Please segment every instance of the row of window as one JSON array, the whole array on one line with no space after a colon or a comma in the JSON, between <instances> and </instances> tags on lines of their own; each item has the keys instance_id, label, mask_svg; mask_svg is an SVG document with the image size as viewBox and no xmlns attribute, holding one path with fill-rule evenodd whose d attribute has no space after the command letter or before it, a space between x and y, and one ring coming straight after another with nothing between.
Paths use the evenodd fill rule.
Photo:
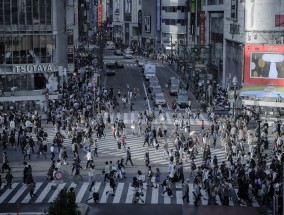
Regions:
<instances>
[{"instance_id":1,"label":"row of window","mask_svg":"<svg viewBox=\"0 0 284 215\"><path fill-rule=\"evenodd\" d=\"M186 26L187 22L187 20L183 19L162 19L162 23L164 23L166 25L177 25L177 24L182 26Z\"/></svg>"},{"instance_id":2,"label":"row of window","mask_svg":"<svg viewBox=\"0 0 284 215\"><path fill-rule=\"evenodd\" d=\"M0 25L34 25L38 24L47 25L51 25L52 19L51 0L0 0Z\"/></svg>"},{"instance_id":3,"label":"row of window","mask_svg":"<svg viewBox=\"0 0 284 215\"><path fill-rule=\"evenodd\" d=\"M0 35L0 64L19 64L42 63L51 63L52 61L53 39L53 35Z\"/></svg>"},{"instance_id":4,"label":"row of window","mask_svg":"<svg viewBox=\"0 0 284 215\"><path fill-rule=\"evenodd\" d=\"M187 12L187 7L185 6L163 6L162 9L163 11L168 12L179 12L177 11L183 12Z\"/></svg>"}]
</instances>

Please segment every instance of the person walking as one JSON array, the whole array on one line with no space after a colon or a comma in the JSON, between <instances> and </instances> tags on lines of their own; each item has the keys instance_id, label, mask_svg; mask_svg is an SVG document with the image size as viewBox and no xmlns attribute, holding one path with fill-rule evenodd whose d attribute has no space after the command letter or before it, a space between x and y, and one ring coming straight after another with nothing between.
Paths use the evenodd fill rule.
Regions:
<instances>
[{"instance_id":1,"label":"person walking","mask_svg":"<svg viewBox=\"0 0 284 215\"><path fill-rule=\"evenodd\" d=\"M7 175L6 173L6 178L7 184L5 185L9 187L9 189L12 189L12 182L14 177L13 177L12 173L11 168L9 168Z\"/></svg>"},{"instance_id":2,"label":"person walking","mask_svg":"<svg viewBox=\"0 0 284 215\"><path fill-rule=\"evenodd\" d=\"M35 188L35 184L36 183L32 182L28 185L28 189L30 194L31 199L34 197L38 197L35 193L34 195Z\"/></svg>"},{"instance_id":3,"label":"person walking","mask_svg":"<svg viewBox=\"0 0 284 215\"><path fill-rule=\"evenodd\" d=\"M152 172L151 166L148 166L147 181L147 186L148 188L151 184L151 187L154 187L152 180L152 178L154 175L153 170Z\"/></svg>"},{"instance_id":4,"label":"person walking","mask_svg":"<svg viewBox=\"0 0 284 215\"><path fill-rule=\"evenodd\" d=\"M155 184L154 188L158 188L160 183L161 178L161 174L159 168L156 168L155 179Z\"/></svg>"},{"instance_id":5,"label":"person walking","mask_svg":"<svg viewBox=\"0 0 284 215\"><path fill-rule=\"evenodd\" d=\"M45 157L46 160L47 158L44 152L44 147L43 142L39 140L38 143L39 141L39 146L37 154L37 158L41 157L39 156L42 155Z\"/></svg>"},{"instance_id":6,"label":"person walking","mask_svg":"<svg viewBox=\"0 0 284 215\"><path fill-rule=\"evenodd\" d=\"M106 180L109 180L110 168L109 163L108 165L108 161L106 161L105 164L104 171L103 169L104 177L104 182L106 182Z\"/></svg>"},{"instance_id":7,"label":"person walking","mask_svg":"<svg viewBox=\"0 0 284 215\"><path fill-rule=\"evenodd\" d=\"M80 177L82 181L83 179L83 178L81 174L80 173L81 168L82 168L78 162L74 162L76 163L73 163L72 171L73 177L73 181L77 184L78 184L77 179L79 177Z\"/></svg>"},{"instance_id":8,"label":"person walking","mask_svg":"<svg viewBox=\"0 0 284 215\"><path fill-rule=\"evenodd\" d=\"M51 160L53 161L55 157L55 148L53 143L50 148L51 156Z\"/></svg>"},{"instance_id":9,"label":"person walking","mask_svg":"<svg viewBox=\"0 0 284 215\"><path fill-rule=\"evenodd\" d=\"M149 166L150 162L149 152L148 149L147 149L144 156L145 162L145 166Z\"/></svg>"},{"instance_id":10,"label":"person walking","mask_svg":"<svg viewBox=\"0 0 284 215\"><path fill-rule=\"evenodd\" d=\"M94 186L96 181L95 180L95 165L91 164L90 167L89 171L88 172L88 178L89 186L89 190L91 193L93 186Z\"/></svg>"},{"instance_id":11,"label":"person walking","mask_svg":"<svg viewBox=\"0 0 284 215\"><path fill-rule=\"evenodd\" d=\"M185 185L183 189L183 197L182 198L184 202L185 200L188 205L190 203L189 198L189 181L191 180L187 179L186 180L186 181Z\"/></svg>"},{"instance_id":12,"label":"person walking","mask_svg":"<svg viewBox=\"0 0 284 215\"><path fill-rule=\"evenodd\" d=\"M91 153L91 149L90 148L87 152L86 156L85 156L87 159L87 161L85 169L87 169L87 168L90 166L88 165L93 163L93 157Z\"/></svg>"},{"instance_id":13,"label":"person walking","mask_svg":"<svg viewBox=\"0 0 284 215\"><path fill-rule=\"evenodd\" d=\"M4 170L9 170L10 167L9 166L8 157L7 159L7 154L8 153L4 152L3 153L2 162L3 160L2 165L2 171L0 172L4 173Z\"/></svg>"},{"instance_id":14,"label":"person walking","mask_svg":"<svg viewBox=\"0 0 284 215\"><path fill-rule=\"evenodd\" d=\"M115 196L115 191L116 185L114 177L115 177L113 173L110 178L110 187L112 190L112 196ZM106 191L106 195L108 195L109 191Z\"/></svg>"},{"instance_id":15,"label":"person walking","mask_svg":"<svg viewBox=\"0 0 284 215\"><path fill-rule=\"evenodd\" d=\"M27 143L24 149L25 153L24 158L24 161L28 155L29 160L31 160L31 150L30 143Z\"/></svg>"},{"instance_id":16,"label":"person walking","mask_svg":"<svg viewBox=\"0 0 284 215\"><path fill-rule=\"evenodd\" d=\"M125 164L126 166L128 162L129 161L133 167L133 162L132 161L130 147L128 147L127 150L127 156Z\"/></svg>"}]
</instances>

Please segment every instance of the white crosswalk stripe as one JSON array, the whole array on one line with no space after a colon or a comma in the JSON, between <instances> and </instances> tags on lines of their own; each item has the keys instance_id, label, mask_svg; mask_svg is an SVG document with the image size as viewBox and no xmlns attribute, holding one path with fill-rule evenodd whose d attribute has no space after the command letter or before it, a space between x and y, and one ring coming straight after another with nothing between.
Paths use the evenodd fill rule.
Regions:
<instances>
[{"instance_id":1,"label":"white crosswalk stripe","mask_svg":"<svg viewBox=\"0 0 284 215\"><path fill-rule=\"evenodd\" d=\"M125 183L122 181L117 184L117 188L115 192L115 196L110 195L110 193L106 194L106 192L110 190L109 183L104 183L98 182L95 186L94 190L99 193L100 199L100 203L111 203L115 204L122 203L130 204L133 203L133 198L135 198L134 189L130 183ZM167 192L162 196L163 189L160 187L156 188L152 188L146 187L146 183L143 183L143 196L140 196L144 203L140 200L137 204L182 204L184 203L182 198L183 194L182 187L178 186L173 186L173 197L168 197ZM29 197L29 191L26 184L19 183L15 183L12 185L12 189L4 188L0 191L3 192L0 198L1 203L15 204L20 202L27 203L31 201ZM49 203L54 201L57 197L61 189L65 187L75 187L74 183L72 182L63 183L58 185L57 189L50 189L52 183L40 183L42 182L36 184L37 188L41 187L44 189L40 189L36 190L37 196L34 197L35 203ZM90 193L87 189L88 185L87 181L76 185L75 193L76 197L76 203L85 203L88 198L92 197L92 190ZM229 206L239 205L238 201L237 196L238 189L232 189L233 202L231 200ZM193 183L189 183L189 199L191 206L194 202L193 189ZM202 195L201 202L202 205L208 205L208 198L207 193L203 190L201 190ZM216 203L219 205L223 205L220 198L217 194L216 199ZM252 207L259 207L259 204L255 199L252 204ZM93 198L87 202L89 203L93 203ZM248 207L244 203L243 207ZM24 197L22 201L20 200Z\"/></svg>"},{"instance_id":2,"label":"white crosswalk stripe","mask_svg":"<svg viewBox=\"0 0 284 215\"><path fill-rule=\"evenodd\" d=\"M127 67L135 67L139 68L137 64L135 63L124 63L124 66ZM158 67L164 67L166 66L160 63L152 63L154 64Z\"/></svg>"},{"instance_id":3,"label":"white crosswalk stripe","mask_svg":"<svg viewBox=\"0 0 284 215\"><path fill-rule=\"evenodd\" d=\"M124 120L122 121L126 124L130 124L134 122L132 121L137 122L138 120L138 111L134 111L136 112L120 113L121 112L115 113L111 113L110 116L111 122L115 122L113 121L117 119L120 120ZM206 120L206 116L202 114L200 114L200 119L195 119L191 118L190 121L190 125L201 125L201 121L204 120L204 125L207 126L211 124L211 123L207 118ZM174 119L171 113L170 112L166 112L166 124L172 125L174 123ZM159 116L158 111L155 111L155 118L152 123L153 124L159 124L163 122L162 118ZM145 122L145 120L142 120L142 122Z\"/></svg>"}]
</instances>

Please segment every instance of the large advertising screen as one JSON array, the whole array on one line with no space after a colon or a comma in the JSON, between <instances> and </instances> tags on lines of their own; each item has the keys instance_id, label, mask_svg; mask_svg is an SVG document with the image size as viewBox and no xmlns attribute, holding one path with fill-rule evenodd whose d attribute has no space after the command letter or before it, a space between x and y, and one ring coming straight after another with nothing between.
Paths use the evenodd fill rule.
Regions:
<instances>
[{"instance_id":1,"label":"large advertising screen","mask_svg":"<svg viewBox=\"0 0 284 215\"><path fill-rule=\"evenodd\" d=\"M245 30L248 31L283 31L284 24L283 20L284 16L284 1L282 0L249 0L245 1Z\"/></svg>"},{"instance_id":2,"label":"large advertising screen","mask_svg":"<svg viewBox=\"0 0 284 215\"><path fill-rule=\"evenodd\" d=\"M254 45L246 44L245 47L244 70L244 83L253 84L265 84L263 85L272 84L284 86L284 45Z\"/></svg>"}]
</instances>

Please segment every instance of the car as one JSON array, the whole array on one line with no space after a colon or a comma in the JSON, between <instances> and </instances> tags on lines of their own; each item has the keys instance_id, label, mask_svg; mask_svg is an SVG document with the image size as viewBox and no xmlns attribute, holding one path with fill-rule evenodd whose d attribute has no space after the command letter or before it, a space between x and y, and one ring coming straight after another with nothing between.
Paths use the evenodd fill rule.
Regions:
<instances>
[{"instance_id":1,"label":"car","mask_svg":"<svg viewBox=\"0 0 284 215\"><path fill-rule=\"evenodd\" d=\"M123 51L126 53L128 53L133 54L133 50L130 48L128 48Z\"/></svg>"},{"instance_id":2,"label":"car","mask_svg":"<svg viewBox=\"0 0 284 215\"><path fill-rule=\"evenodd\" d=\"M119 49L117 49L114 51L114 55L121 56L123 56L123 52Z\"/></svg>"},{"instance_id":3,"label":"car","mask_svg":"<svg viewBox=\"0 0 284 215\"><path fill-rule=\"evenodd\" d=\"M157 93L153 95L154 105L155 106L160 106L158 105L165 106L167 105L165 97L163 93Z\"/></svg>"},{"instance_id":4,"label":"car","mask_svg":"<svg viewBox=\"0 0 284 215\"><path fill-rule=\"evenodd\" d=\"M124 64L122 62L118 61L117 62L117 68L122 69L120 68L124 68Z\"/></svg>"},{"instance_id":5,"label":"car","mask_svg":"<svg viewBox=\"0 0 284 215\"><path fill-rule=\"evenodd\" d=\"M105 67L106 75L115 75L117 69L116 68L115 62L107 62L106 64L105 62Z\"/></svg>"},{"instance_id":6,"label":"car","mask_svg":"<svg viewBox=\"0 0 284 215\"><path fill-rule=\"evenodd\" d=\"M162 93L162 91L161 86L156 87L152 88L151 93L152 91L151 98L153 99L154 94L161 93Z\"/></svg>"},{"instance_id":7,"label":"car","mask_svg":"<svg viewBox=\"0 0 284 215\"><path fill-rule=\"evenodd\" d=\"M125 59L133 59L133 55L129 52L128 53L124 53L123 56Z\"/></svg>"},{"instance_id":8,"label":"car","mask_svg":"<svg viewBox=\"0 0 284 215\"><path fill-rule=\"evenodd\" d=\"M140 67L144 67L142 66L147 62L144 60L139 60L137 64L139 68Z\"/></svg>"},{"instance_id":9,"label":"car","mask_svg":"<svg viewBox=\"0 0 284 215\"><path fill-rule=\"evenodd\" d=\"M152 81L149 85L148 90L151 94L152 89L156 87L160 87L160 86L158 82L154 82Z\"/></svg>"}]
</instances>

